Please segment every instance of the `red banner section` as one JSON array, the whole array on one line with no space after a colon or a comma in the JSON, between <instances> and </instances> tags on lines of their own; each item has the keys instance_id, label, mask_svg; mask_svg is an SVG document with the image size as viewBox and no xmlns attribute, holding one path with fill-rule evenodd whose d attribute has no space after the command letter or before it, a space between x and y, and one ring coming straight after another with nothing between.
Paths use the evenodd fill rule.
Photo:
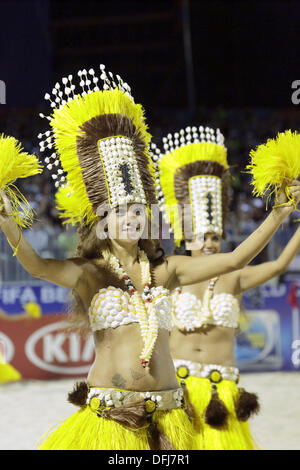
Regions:
<instances>
[{"instance_id":1,"label":"red banner section","mask_svg":"<svg viewBox=\"0 0 300 470\"><path fill-rule=\"evenodd\" d=\"M46 379L69 378L73 377L86 376L94 359L94 351L93 336L83 339L78 333L66 331L66 315L57 315L49 314L37 319L33 318L26 318L18 321L4 320L0 319L0 339L1 351L5 360L14 366L22 375L24 379Z\"/></svg>"}]
</instances>

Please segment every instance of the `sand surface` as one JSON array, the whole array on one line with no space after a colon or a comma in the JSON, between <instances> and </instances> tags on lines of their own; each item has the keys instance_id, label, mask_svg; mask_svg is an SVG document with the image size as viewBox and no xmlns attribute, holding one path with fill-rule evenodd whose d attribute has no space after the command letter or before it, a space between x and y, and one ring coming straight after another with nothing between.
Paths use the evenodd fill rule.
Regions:
<instances>
[{"instance_id":1,"label":"sand surface","mask_svg":"<svg viewBox=\"0 0 300 470\"><path fill-rule=\"evenodd\" d=\"M29 450L34 448L41 436L53 426L74 412L77 409L66 401L66 395L73 387L74 380L64 379L57 381L31 381L7 384L0 386L0 450ZM267 450L300 450L300 373L295 372L291 373L279 372L275 373L243 374L240 383L248 391L258 393L261 403L261 414L251 419L250 424L253 435L260 448Z\"/></svg>"}]
</instances>

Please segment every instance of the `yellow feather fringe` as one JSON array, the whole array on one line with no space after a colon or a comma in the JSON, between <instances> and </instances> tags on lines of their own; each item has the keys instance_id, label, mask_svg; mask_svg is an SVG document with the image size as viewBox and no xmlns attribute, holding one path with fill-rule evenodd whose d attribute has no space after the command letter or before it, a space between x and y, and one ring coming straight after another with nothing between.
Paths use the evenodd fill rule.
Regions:
<instances>
[{"instance_id":1,"label":"yellow feather fringe","mask_svg":"<svg viewBox=\"0 0 300 470\"><path fill-rule=\"evenodd\" d=\"M75 207L75 197L69 202L65 196L66 192L62 192L58 197L59 206L62 213L68 214L68 218L73 221L78 220L79 215L84 218L87 225L93 224L95 220L95 215L92 210L92 205L88 198L77 154L77 147L76 143L78 135L83 135L80 126L85 122L96 116L107 114L116 113L124 115L131 119L136 128L139 132L141 137L148 147L151 137L147 130L147 126L145 122L144 111L140 104L135 104L127 95L117 88L113 90L98 91L88 94L83 97L79 95L59 109L55 109L51 119L50 124L54 132L55 147L58 154L63 168L68 175L68 180L76 195L76 201L80 201L80 210ZM148 159L148 167L152 175L155 173L149 156Z\"/></svg>"},{"instance_id":2,"label":"yellow feather fringe","mask_svg":"<svg viewBox=\"0 0 300 470\"><path fill-rule=\"evenodd\" d=\"M60 424L61 425L48 436L44 435L38 445L37 449L42 450L150 450L147 434L147 427L134 431L127 428L111 420L99 417L89 409L89 406L76 412ZM190 450L194 449L194 430L185 412L181 409L166 411L158 411L153 414L153 419L157 424L159 430L163 432L172 443L176 450Z\"/></svg>"},{"instance_id":3,"label":"yellow feather fringe","mask_svg":"<svg viewBox=\"0 0 300 470\"><path fill-rule=\"evenodd\" d=\"M226 427L220 430L213 427L205 423L204 413L211 399L212 384L209 379L191 376L185 379L188 392L189 400L193 406L196 416L194 420L194 426L197 434L195 439L196 445L196 449L201 450L254 450L258 448L251 436L248 423L239 421L236 417L235 410L235 401L239 394L237 386L233 381L223 380L217 385L218 396L224 403L229 413Z\"/></svg>"},{"instance_id":4,"label":"yellow feather fringe","mask_svg":"<svg viewBox=\"0 0 300 470\"><path fill-rule=\"evenodd\" d=\"M227 155L227 151L225 147L214 143L202 142L204 143L193 143L179 148L170 153L166 153L159 162L160 183L165 201L165 213L166 213L171 226L174 232L174 236L176 244L179 245L183 238L181 219L178 211L177 200L175 196L174 179L175 174L178 169L187 164L203 160L215 161L221 164L226 169L228 169Z\"/></svg>"},{"instance_id":5,"label":"yellow feather fringe","mask_svg":"<svg viewBox=\"0 0 300 470\"><path fill-rule=\"evenodd\" d=\"M253 177L252 185L254 185L253 194L257 196L262 196L271 190L276 194L285 179L289 181L297 179L300 174L300 134L288 130L283 133L279 133L275 139L270 139L264 144L258 146L255 150L251 150L250 154L251 158L251 162L246 168Z\"/></svg>"},{"instance_id":6,"label":"yellow feather fringe","mask_svg":"<svg viewBox=\"0 0 300 470\"><path fill-rule=\"evenodd\" d=\"M63 220L63 224L71 223L72 225L76 225L81 223L84 217L84 203L78 196L68 183L65 187L60 187L55 195L55 204L56 208L59 213L59 217ZM151 208L147 205L147 215L149 220L151 220ZM92 213L91 218L91 225L97 218L96 214Z\"/></svg>"},{"instance_id":7,"label":"yellow feather fringe","mask_svg":"<svg viewBox=\"0 0 300 470\"><path fill-rule=\"evenodd\" d=\"M19 178L24 178L35 175L42 172L42 166L35 155L31 155L23 151L21 144L14 137L7 137L2 134L0 137L0 188L3 190L10 200L12 208L12 214L17 224L21 227L29 227L33 220L33 210L26 199L14 185L15 180Z\"/></svg>"},{"instance_id":8,"label":"yellow feather fringe","mask_svg":"<svg viewBox=\"0 0 300 470\"><path fill-rule=\"evenodd\" d=\"M85 201L79 198L77 193L73 190L68 183L64 188L62 187L59 188L55 195L55 206L59 213L59 217L63 219L63 224L72 223L70 224L74 225L81 223L84 217L85 209ZM91 222L95 220L97 216L92 213L90 216L91 218Z\"/></svg>"}]
</instances>

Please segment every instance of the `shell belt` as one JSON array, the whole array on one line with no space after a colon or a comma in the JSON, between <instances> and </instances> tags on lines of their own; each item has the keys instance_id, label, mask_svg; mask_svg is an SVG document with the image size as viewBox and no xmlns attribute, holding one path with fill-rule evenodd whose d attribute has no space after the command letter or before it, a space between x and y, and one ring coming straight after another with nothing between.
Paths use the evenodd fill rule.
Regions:
<instances>
[{"instance_id":1,"label":"shell belt","mask_svg":"<svg viewBox=\"0 0 300 470\"><path fill-rule=\"evenodd\" d=\"M184 407L184 400L183 391L181 388L164 391L139 392L113 389L90 387L86 403L90 406L91 410L97 413L103 409L112 408L117 408L142 399L145 399L145 406L147 413L152 413L157 410L162 411L176 409Z\"/></svg>"},{"instance_id":2,"label":"shell belt","mask_svg":"<svg viewBox=\"0 0 300 470\"><path fill-rule=\"evenodd\" d=\"M173 361L176 370L177 376L182 379L184 379L190 376L200 377L204 378L208 378L211 382L216 383L220 382L223 380L231 380L238 384L239 378L239 370L235 367L218 365L216 364L205 364L191 361L187 360L176 359Z\"/></svg>"}]
</instances>

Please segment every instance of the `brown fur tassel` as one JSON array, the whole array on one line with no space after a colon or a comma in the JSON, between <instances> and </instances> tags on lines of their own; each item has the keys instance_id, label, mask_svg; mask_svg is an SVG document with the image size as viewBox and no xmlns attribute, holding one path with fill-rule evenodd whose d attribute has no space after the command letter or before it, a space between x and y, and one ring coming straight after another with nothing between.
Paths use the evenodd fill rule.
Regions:
<instances>
[{"instance_id":1,"label":"brown fur tassel","mask_svg":"<svg viewBox=\"0 0 300 470\"><path fill-rule=\"evenodd\" d=\"M184 380L181 380L181 388L183 389L184 395L185 407L185 411L191 421L193 420L195 416L195 412L194 408L189 399L189 394Z\"/></svg>"},{"instance_id":2,"label":"brown fur tassel","mask_svg":"<svg viewBox=\"0 0 300 470\"><path fill-rule=\"evenodd\" d=\"M235 404L236 415L239 421L247 421L250 417L250 416L259 412L260 406L257 395L246 391L243 389L239 389L240 393L238 398Z\"/></svg>"},{"instance_id":3,"label":"brown fur tassel","mask_svg":"<svg viewBox=\"0 0 300 470\"><path fill-rule=\"evenodd\" d=\"M156 423L152 421L152 418L148 429L149 434L149 438L148 438L151 450L174 450L174 448L170 442L164 434L159 431Z\"/></svg>"},{"instance_id":4,"label":"brown fur tassel","mask_svg":"<svg viewBox=\"0 0 300 470\"><path fill-rule=\"evenodd\" d=\"M74 405L77 406L82 407L86 405L86 402L88 394L88 384L85 382L77 382L74 387L73 391L68 394L68 401Z\"/></svg>"},{"instance_id":5,"label":"brown fur tassel","mask_svg":"<svg viewBox=\"0 0 300 470\"><path fill-rule=\"evenodd\" d=\"M101 412L101 416L108 419L112 419L120 424L125 426L131 429L138 429L145 426L147 423L147 415L145 407L145 403L144 399L129 403L120 407L108 409Z\"/></svg>"},{"instance_id":6,"label":"brown fur tassel","mask_svg":"<svg viewBox=\"0 0 300 470\"><path fill-rule=\"evenodd\" d=\"M152 422L152 418L147 413L145 407L145 400L140 400L120 407L102 411L101 416L108 419L112 419L122 425L131 429L136 430L145 426L149 423L148 431L149 435L149 443L152 450L173 450L174 448L164 434L161 433L158 429L156 423Z\"/></svg>"},{"instance_id":7,"label":"brown fur tassel","mask_svg":"<svg viewBox=\"0 0 300 470\"><path fill-rule=\"evenodd\" d=\"M222 427L226 425L228 415L228 411L224 403L219 399L218 394L216 389L212 389L212 396L210 401L205 411L205 422L209 425L213 427Z\"/></svg>"}]
</instances>

